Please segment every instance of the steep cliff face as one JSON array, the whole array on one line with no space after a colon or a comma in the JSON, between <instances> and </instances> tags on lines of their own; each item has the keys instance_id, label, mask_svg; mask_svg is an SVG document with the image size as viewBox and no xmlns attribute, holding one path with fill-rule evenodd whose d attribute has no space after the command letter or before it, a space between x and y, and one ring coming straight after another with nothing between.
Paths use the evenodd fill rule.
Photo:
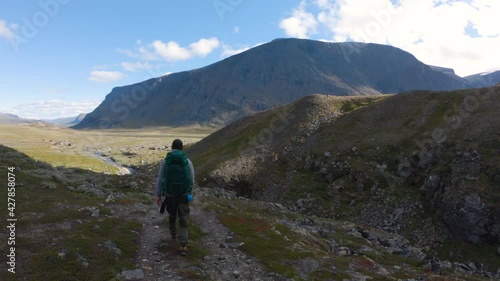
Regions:
<instances>
[{"instance_id":1,"label":"steep cliff face","mask_svg":"<svg viewBox=\"0 0 500 281\"><path fill-rule=\"evenodd\" d=\"M320 93L339 96L356 95L374 95L420 89L437 90L460 89L470 87L468 82L457 76L450 76L418 61L413 55L393 47L374 44L352 43L328 43L308 40L290 39L278 39L203 68L169 75L149 80L136 84L113 89L100 106L74 128L133 127L163 125L182 125L197 124L217 126L224 125L249 114L287 103L309 94Z\"/></svg>"}]
</instances>

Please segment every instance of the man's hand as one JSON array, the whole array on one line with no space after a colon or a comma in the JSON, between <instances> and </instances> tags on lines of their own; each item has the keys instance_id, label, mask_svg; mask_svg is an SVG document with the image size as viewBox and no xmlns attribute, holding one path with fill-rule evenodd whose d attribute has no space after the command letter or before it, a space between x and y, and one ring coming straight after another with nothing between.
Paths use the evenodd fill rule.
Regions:
<instances>
[{"instance_id":1,"label":"man's hand","mask_svg":"<svg viewBox=\"0 0 500 281\"><path fill-rule=\"evenodd\" d=\"M162 201L162 197L161 196L157 196L157 198L156 202L158 206L161 205Z\"/></svg>"}]
</instances>

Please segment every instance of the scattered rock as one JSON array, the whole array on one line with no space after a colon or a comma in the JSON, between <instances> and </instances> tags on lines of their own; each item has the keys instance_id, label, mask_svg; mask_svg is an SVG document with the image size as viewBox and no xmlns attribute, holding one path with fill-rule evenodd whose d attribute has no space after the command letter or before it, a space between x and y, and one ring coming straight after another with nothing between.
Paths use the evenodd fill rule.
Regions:
<instances>
[{"instance_id":1,"label":"scattered rock","mask_svg":"<svg viewBox=\"0 0 500 281\"><path fill-rule=\"evenodd\" d=\"M383 175L387 166L386 164L378 165L378 163L376 167L379 174Z\"/></svg>"},{"instance_id":2,"label":"scattered rock","mask_svg":"<svg viewBox=\"0 0 500 281\"><path fill-rule=\"evenodd\" d=\"M398 172L401 177L406 178L410 177L411 176L415 173L415 171L412 166L408 158L405 158L399 163L398 168Z\"/></svg>"},{"instance_id":3,"label":"scattered rock","mask_svg":"<svg viewBox=\"0 0 500 281\"><path fill-rule=\"evenodd\" d=\"M86 212L88 216L95 217L97 217L96 218L100 216L100 212L99 208L95 207L86 207L84 208L80 208L79 211L84 211Z\"/></svg>"},{"instance_id":4,"label":"scattered rock","mask_svg":"<svg viewBox=\"0 0 500 281\"><path fill-rule=\"evenodd\" d=\"M106 203L111 203L115 202L115 198L113 194L110 194L105 200Z\"/></svg>"},{"instance_id":5,"label":"scattered rock","mask_svg":"<svg viewBox=\"0 0 500 281\"><path fill-rule=\"evenodd\" d=\"M128 188L136 190L139 189L139 184L136 182L131 182L128 184Z\"/></svg>"},{"instance_id":6,"label":"scattered rock","mask_svg":"<svg viewBox=\"0 0 500 281\"><path fill-rule=\"evenodd\" d=\"M480 196L474 192L468 194L461 192L454 192L448 196L443 205L443 219L447 224L451 232L457 236L475 244L480 244L484 236L490 234L490 210L483 202Z\"/></svg>"},{"instance_id":7,"label":"scattered rock","mask_svg":"<svg viewBox=\"0 0 500 281\"><path fill-rule=\"evenodd\" d=\"M350 248L343 246L339 246L341 247L337 247L334 249L334 253L339 256L348 256L353 254L353 253Z\"/></svg>"},{"instance_id":8,"label":"scattered rock","mask_svg":"<svg viewBox=\"0 0 500 281\"><path fill-rule=\"evenodd\" d=\"M235 249L240 247L244 245L244 243L242 242L231 242L226 244L227 246L227 247Z\"/></svg>"},{"instance_id":9,"label":"scattered rock","mask_svg":"<svg viewBox=\"0 0 500 281\"><path fill-rule=\"evenodd\" d=\"M67 254L67 250L65 249L61 249L60 251L59 249L58 256L60 258L65 258Z\"/></svg>"},{"instance_id":10,"label":"scattered rock","mask_svg":"<svg viewBox=\"0 0 500 281\"><path fill-rule=\"evenodd\" d=\"M108 241L105 241L104 246L107 248L116 255L121 255L122 252L114 242L110 240L106 240Z\"/></svg>"},{"instance_id":11,"label":"scattered rock","mask_svg":"<svg viewBox=\"0 0 500 281\"><path fill-rule=\"evenodd\" d=\"M89 266L89 262L82 256L78 254L77 258L81 265L86 268Z\"/></svg>"},{"instance_id":12,"label":"scattered rock","mask_svg":"<svg viewBox=\"0 0 500 281\"><path fill-rule=\"evenodd\" d=\"M122 272L117 275L117 279L122 280L141 280L145 277L144 273L142 269L137 269L133 270L127 270Z\"/></svg>"}]
</instances>

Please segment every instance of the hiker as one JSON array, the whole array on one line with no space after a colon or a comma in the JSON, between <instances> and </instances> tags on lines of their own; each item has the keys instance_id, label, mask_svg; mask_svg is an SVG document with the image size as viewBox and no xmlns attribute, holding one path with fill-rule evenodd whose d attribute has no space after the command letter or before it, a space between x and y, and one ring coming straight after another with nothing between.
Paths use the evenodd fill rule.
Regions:
<instances>
[{"instance_id":1,"label":"hiker","mask_svg":"<svg viewBox=\"0 0 500 281\"><path fill-rule=\"evenodd\" d=\"M188 235L187 222L190 212L188 200L192 199L191 194L195 181L193 164L182 150L184 145L181 140L175 139L172 144L172 149L161 162L156 183L156 188L157 204L162 206L161 213L166 208L169 215L169 227L171 236L174 241L177 237L177 230L176 225L177 217L179 220L179 240L181 247L180 255L186 255L188 239Z\"/></svg>"}]
</instances>

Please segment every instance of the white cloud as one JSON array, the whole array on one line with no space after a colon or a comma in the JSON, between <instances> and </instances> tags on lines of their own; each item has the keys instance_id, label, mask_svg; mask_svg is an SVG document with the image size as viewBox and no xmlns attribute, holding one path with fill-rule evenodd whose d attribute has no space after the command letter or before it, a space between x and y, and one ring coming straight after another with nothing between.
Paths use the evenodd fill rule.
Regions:
<instances>
[{"instance_id":1,"label":"white cloud","mask_svg":"<svg viewBox=\"0 0 500 281\"><path fill-rule=\"evenodd\" d=\"M286 34L309 39L317 28L323 39L327 35L334 41L356 41L388 44L400 48L413 54L424 63L454 68L459 75L464 75L500 69L500 61L496 60L500 46L500 17L500 1L476 0L401 0L396 2L391 0L310 0L314 13L307 11L306 6L303 2L293 12L293 17L282 20L280 27L284 29ZM472 29L477 34L470 33Z\"/></svg>"},{"instance_id":2,"label":"white cloud","mask_svg":"<svg viewBox=\"0 0 500 281\"><path fill-rule=\"evenodd\" d=\"M129 57L134 58L138 58L144 60L152 61L160 59L158 55L157 55L142 44L142 42L138 40L137 43L136 50L134 51L123 49L118 48L117 50L118 52L126 55Z\"/></svg>"},{"instance_id":3,"label":"white cloud","mask_svg":"<svg viewBox=\"0 0 500 281\"><path fill-rule=\"evenodd\" d=\"M9 24L4 20L0 20L0 38L3 38L9 41L13 40L16 36L16 35L14 32L14 30L18 28L18 25L16 24Z\"/></svg>"},{"instance_id":4,"label":"white cloud","mask_svg":"<svg viewBox=\"0 0 500 281\"><path fill-rule=\"evenodd\" d=\"M130 57L144 60L153 61L162 59L173 62L187 60L196 57L204 57L211 53L221 45L219 41L215 36L210 38L203 38L184 47L175 41L164 42L160 40L157 40L149 44L144 45L140 40L137 41L135 50L119 49L117 51Z\"/></svg>"},{"instance_id":5,"label":"white cloud","mask_svg":"<svg viewBox=\"0 0 500 281\"><path fill-rule=\"evenodd\" d=\"M235 33L239 33L240 30L238 26L234 26L233 32Z\"/></svg>"},{"instance_id":6,"label":"white cloud","mask_svg":"<svg viewBox=\"0 0 500 281\"><path fill-rule=\"evenodd\" d=\"M190 59L191 55L188 49L181 47L177 42L173 41L172 41L165 43L159 40L153 42L152 45L156 53L160 55L163 58L168 61L177 61Z\"/></svg>"},{"instance_id":7,"label":"white cloud","mask_svg":"<svg viewBox=\"0 0 500 281\"><path fill-rule=\"evenodd\" d=\"M220 43L218 39L214 37L207 39L201 39L198 41L189 45L189 46L191 53L197 56L204 57L209 54L214 50L219 47Z\"/></svg>"},{"instance_id":8,"label":"white cloud","mask_svg":"<svg viewBox=\"0 0 500 281\"><path fill-rule=\"evenodd\" d=\"M231 46L223 44L222 47L223 51L221 55L221 57L227 57L235 55L245 51L251 48L247 47L245 47L237 49L235 49Z\"/></svg>"},{"instance_id":9,"label":"white cloud","mask_svg":"<svg viewBox=\"0 0 500 281\"><path fill-rule=\"evenodd\" d=\"M222 51L221 56L222 57L227 57L241 53L250 49L264 44L268 42L262 42L256 44L251 47L244 46L244 47L239 48L235 49L235 48L231 46L226 44L222 44L223 53Z\"/></svg>"},{"instance_id":10,"label":"white cloud","mask_svg":"<svg viewBox=\"0 0 500 281\"><path fill-rule=\"evenodd\" d=\"M54 100L41 101L41 102L21 104L9 110L9 112L18 115L23 118L36 119L51 119L65 117L71 117L76 116L81 113L89 113L95 109L102 101L100 100L84 100L72 102L66 101L62 99L52 99Z\"/></svg>"},{"instance_id":11,"label":"white cloud","mask_svg":"<svg viewBox=\"0 0 500 281\"><path fill-rule=\"evenodd\" d=\"M306 6L306 2L302 1L299 7L293 10L292 16L281 20L279 27L284 30L287 35L290 36L300 38L309 38L313 34L317 33L318 22L313 14L305 11Z\"/></svg>"},{"instance_id":12,"label":"white cloud","mask_svg":"<svg viewBox=\"0 0 500 281\"><path fill-rule=\"evenodd\" d=\"M154 67L147 62L142 62L136 61L138 62L122 62L121 65L123 69L134 72L134 71L150 69Z\"/></svg>"},{"instance_id":13,"label":"white cloud","mask_svg":"<svg viewBox=\"0 0 500 281\"><path fill-rule=\"evenodd\" d=\"M95 82L100 82L104 83L108 82L112 82L120 80L126 76L122 73L117 71L92 71L89 76L88 79Z\"/></svg>"}]
</instances>

